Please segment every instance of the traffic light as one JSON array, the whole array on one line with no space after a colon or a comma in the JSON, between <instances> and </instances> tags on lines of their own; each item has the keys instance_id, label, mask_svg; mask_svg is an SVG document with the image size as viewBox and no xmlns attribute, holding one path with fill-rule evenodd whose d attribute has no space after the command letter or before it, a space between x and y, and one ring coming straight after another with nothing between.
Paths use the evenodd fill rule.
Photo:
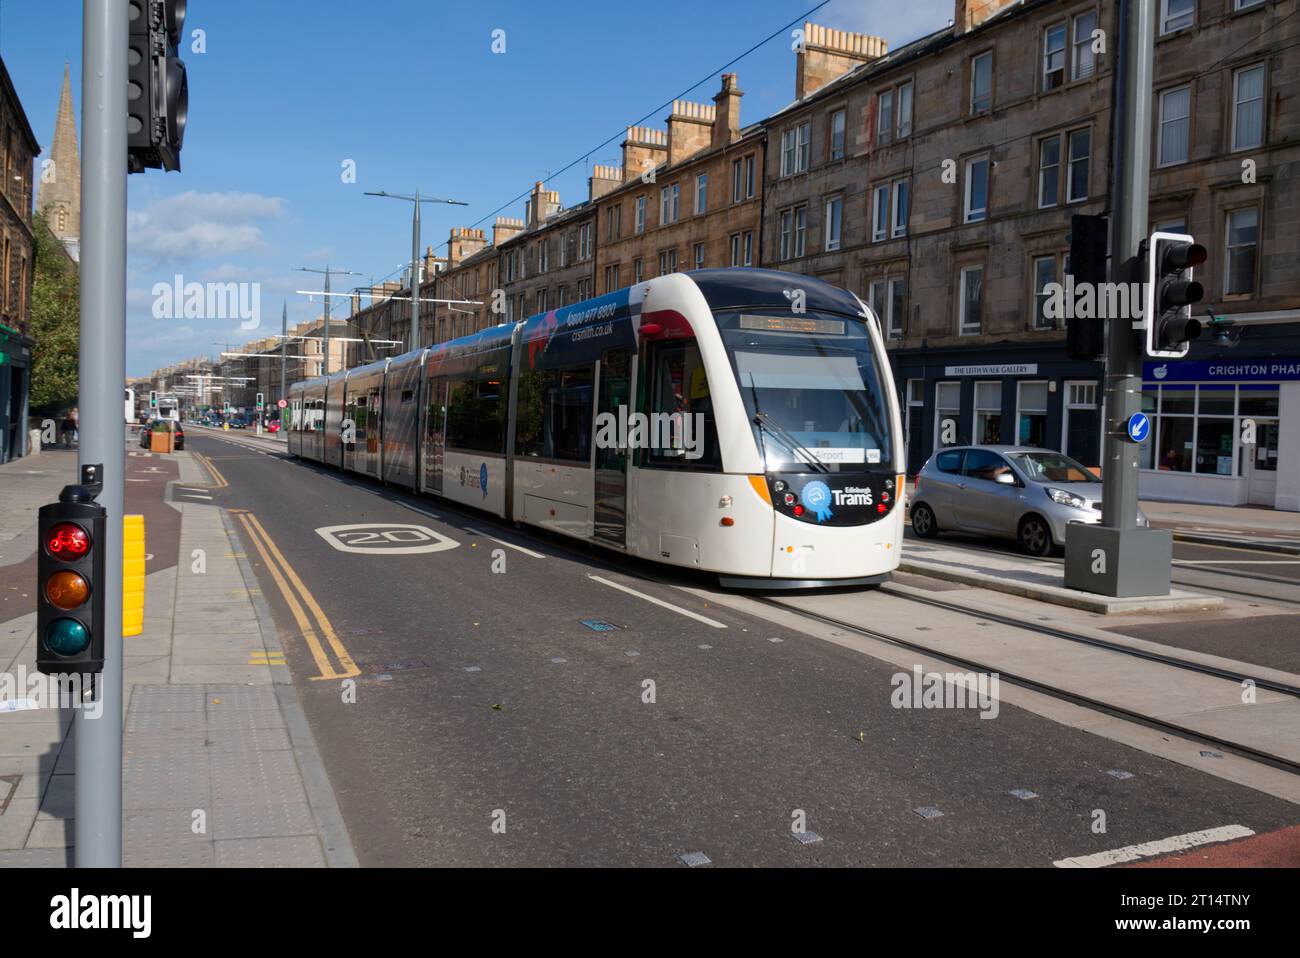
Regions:
<instances>
[{"instance_id":1,"label":"traffic light","mask_svg":"<svg viewBox=\"0 0 1300 958\"><path fill-rule=\"evenodd\" d=\"M264 408L264 394L260 392L256 394L256 408L260 413Z\"/></svg>"},{"instance_id":2,"label":"traffic light","mask_svg":"<svg viewBox=\"0 0 1300 958\"><path fill-rule=\"evenodd\" d=\"M1086 283L1092 285L1095 296L1107 279L1108 219L1105 215L1076 215L1071 217L1070 248L1070 274L1073 278L1073 290ZM1067 312L1067 352L1072 359L1094 360L1105 354L1105 320L1097 318L1082 318L1074 315L1074 309Z\"/></svg>"},{"instance_id":3,"label":"traffic light","mask_svg":"<svg viewBox=\"0 0 1300 958\"><path fill-rule=\"evenodd\" d=\"M81 484L64 487L58 502L40 507L38 517L37 669L48 675L99 673L103 669L105 641L105 603L106 509L93 500L91 491Z\"/></svg>"},{"instance_id":4,"label":"traffic light","mask_svg":"<svg viewBox=\"0 0 1300 958\"><path fill-rule=\"evenodd\" d=\"M178 55L186 11L186 0L128 0L129 32L128 61L128 170L136 174L150 167L178 172L188 109L188 88L185 66Z\"/></svg>"},{"instance_id":5,"label":"traffic light","mask_svg":"<svg viewBox=\"0 0 1300 958\"><path fill-rule=\"evenodd\" d=\"M1190 342L1199 336L1202 324L1192 317L1192 306L1202 300L1204 293L1202 285L1193 279L1194 268L1205 263L1208 254L1205 247L1196 243L1191 235L1156 231L1151 235L1146 248L1147 271L1143 318L1145 329L1147 355L1155 357L1178 358L1186 355L1190 348Z\"/></svg>"},{"instance_id":6,"label":"traffic light","mask_svg":"<svg viewBox=\"0 0 1300 958\"><path fill-rule=\"evenodd\" d=\"M151 410L156 409L157 407L157 392L152 390L151 390L149 394L149 406Z\"/></svg>"}]
</instances>

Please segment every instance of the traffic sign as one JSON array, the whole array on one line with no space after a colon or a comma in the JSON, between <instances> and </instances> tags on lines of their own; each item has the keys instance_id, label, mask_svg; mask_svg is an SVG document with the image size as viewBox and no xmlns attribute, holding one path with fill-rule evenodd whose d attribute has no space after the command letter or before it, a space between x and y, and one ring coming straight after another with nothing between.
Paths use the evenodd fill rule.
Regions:
<instances>
[{"instance_id":1,"label":"traffic sign","mask_svg":"<svg viewBox=\"0 0 1300 958\"><path fill-rule=\"evenodd\" d=\"M1126 436L1129 441L1135 443L1145 442L1150 437L1150 421L1147 415L1141 412L1135 412L1128 420L1126 424Z\"/></svg>"},{"instance_id":2,"label":"traffic sign","mask_svg":"<svg viewBox=\"0 0 1300 958\"><path fill-rule=\"evenodd\" d=\"M277 404L278 408L282 409L286 408L288 404L286 400L282 398L282 399L278 400Z\"/></svg>"}]
</instances>

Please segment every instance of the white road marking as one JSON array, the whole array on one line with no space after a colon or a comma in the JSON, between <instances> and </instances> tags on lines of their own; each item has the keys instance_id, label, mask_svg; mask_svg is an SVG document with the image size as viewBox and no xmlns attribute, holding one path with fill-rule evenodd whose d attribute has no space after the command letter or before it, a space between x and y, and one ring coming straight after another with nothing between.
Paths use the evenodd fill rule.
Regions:
<instances>
[{"instance_id":1,"label":"white road marking","mask_svg":"<svg viewBox=\"0 0 1300 958\"><path fill-rule=\"evenodd\" d=\"M725 629L726 625L692 611L670 603L655 597L593 574L589 574L590 579L643 599L661 607L665 608L701 622L714 628Z\"/></svg>"},{"instance_id":2,"label":"white road marking","mask_svg":"<svg viewBox=\"0 0 1300 958\"><path fill-rule=\"evenodd\" d=\"M1257 565L1295 565L1300 564L1300 559L1234 560L1216 560L1212 559L1196 560L1174 559L1174 565L1240 565L1244 564Z\"/></svg>"},{"instance_id":3,"label":"white road marking","mask_svg":"<svg viewBox=\"0 0 1300 958\"><path fill-rule=\"evenodd\" d=\"M547 557L543 554L535 551L485 534L475 529L466 527L465 531L470 534L480 536L535 558L541 559Z\"/></svg>"},{"instance_id":4,"label":"white road marking","mask_svg":"<svg viewBox=\"0 0 1300 958\"><path fill-rule=\"evenodd\" d=\"M1185 850L1204 845L1229 841L1255 835L1255 831L1240 825L1229 825L1120 848L1090 855L1066 858L1052 863L1058 868L1089 868L1104 867L1147 857Z\"/></svg>"},{"instance_id":5,"label":"white road marking","mask_svg":"<svg viewBox=\"0 0 1300 958\"><path fill-rule=\"evenodd\" d=\"M370 522L317 528L316 532L338 551L374 555L403 555L438 552L456 548L461 544L424 526L404 523L390 523Z\"/></svg>"}]
</instances>

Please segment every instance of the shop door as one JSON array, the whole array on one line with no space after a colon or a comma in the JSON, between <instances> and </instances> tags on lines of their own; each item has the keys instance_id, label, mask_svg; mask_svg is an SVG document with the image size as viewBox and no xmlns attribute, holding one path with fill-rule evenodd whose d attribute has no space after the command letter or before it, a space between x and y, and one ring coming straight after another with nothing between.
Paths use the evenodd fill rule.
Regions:
<instances>
[{"instance_id":1,"label":"shop door","mask_svg":"<svg viewBox=\"0 0 1300 958\"><path fill-rule=\"evenodd\" d=\"M1279 426L1278 421L1256 420L1256 444L1252 446L1241 445L1242 461L1242 476L1248 481L1248 503L1269 506L1275 506Z\"/></svg>"}]
</instances>

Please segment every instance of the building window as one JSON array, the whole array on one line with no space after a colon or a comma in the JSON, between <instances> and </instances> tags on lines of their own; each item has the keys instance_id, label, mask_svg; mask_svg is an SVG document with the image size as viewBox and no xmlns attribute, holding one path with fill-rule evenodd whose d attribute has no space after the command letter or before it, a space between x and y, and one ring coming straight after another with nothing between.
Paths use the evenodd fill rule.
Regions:
<instances>
[{"instance_id":1,"label":"building window","mask_svg":"<svg viewBox=\"0 0 1300 958\"><path fill-rule=\"evenodd\" d=\"M1002 443L1001 430L1001 382L995 381L975 382L974 393L975 428L973 440L976 444L997 445Z\"/></svg>"},{"instance_id":2,"label":"building window","mask_svg":"<svg viewBox=\"0 0 1300 958\"><path fill-rule=\"evenodd\" d=\"M1093 33L1097 25L1097 15L1093 10L1073 17L1073 43L1071 73L1072 79L1077 80L1089 77L1095 73L1096 63L1096 55L1093 49Z\"/></svg>"},{"instance_id":3,"label":"building window","mask_svg":"<svg viewBox=\"0 0 1300 958\"><path fill-rule=\"evenodd\" d=\"M779 258L783 261L792 258L793 242L793 226L794 210L781 211L780 219Z\"/></svg>"},{"instance_id":4,"label":"building window","mask_svg":"<svg viewBox=\"0 0 1300 958\"><path fill-rule=\"evenodd\" d=\"M987 156L973 158L967 161L966 168L964 203L964 222L970 223L985 220L987 215L989 160Z\"/></svg>"},{"instance_id":5,"label":"building window","mask_svg":"<svg viewBox=\"0 0 1300 958\"><path fill-rule=\"evenodd\" d=\"M746 231L743 235L743 266L747 267L752 266L753 260L753 235L752 231Z\"/></svg>"},{"instance_id":6,"label":"building window","mask_svg":"<svg viewBox=\"0 0 1300 958\"><path fill-rule=\"evenodd\" d=\"M893 126L893 90L885 90L878 94L877 101L877 145L884 145L891 142Z\"/></svg>"},{"instance_id":7,"label":"building window","mask_svg":"<svg viewBox=\"0 0 1300 958\"><path fill-rule=\"evenodd\" d=\"M1234 0L1234 10L1238 11L1248 9L1260 5L1266 1L1264 0Z\"/></svg>"},{"instance_id":8,"label":"building window","mask_svg":"<svg viewBox=\"0 0 1300 958\"><path fill-rule=\"evenodd\" d=\"M539 273L545 273L549 268L549 242L543 241L538 244L538 269Z\"/></svg>"},{"instance_id":9,"label":"building window","mask_svg":"<svg viewBox=\"0 0 1300 958\"><path fill-rule=\"evenodd\" d=\"M1161 35L1168 34L1192 25L1195 17L1196 0L1160 0L1161 27L1160 31Z\"/></svg>"},{"instance_id":10,"label":"building window","mask_svg":"<svg viewBox=\"0 0 1300 958\"><path fill-rule=\"evenodd\" d=\"M780 259L785 260L804 257L806 250L806 206L800 206L782 212L780 222Z\"/></svg>"},{"instance_id":11,"label":"building window","mask_svg":"<svg viewBox=\"0 0 1300 958\"><path fill-rule=\"evenodd\" d=\"M1233 95L1232 150L1235 151L1259 147L1263 142L1263 124L1264 66L1260 64L1234 72Z\"/></svg>"},{"instance_id":12,"label":"building window","mask_svg":"<svg viewBox=\"0 0 1300 958\"><path fill-rule=\"evenodd\" d=\"M605 266L605 292L611 292L620 288L619 275L619 265L615 264Z\"/></svg>"},{"instance_id":13,"label":"building window","mask_svg":"<svg viewBox=\"0 0 1300 958\"><path fill-rule=\"evenodd\" d=\"M644 195L637 197L636 202L635 233L639 234L644 232L646 227L646 211L647 199Z\"/></svg>"},{"instance_id":14,"label":"building window","mask_svg":"<svg viewBox=\"0 0 1300 958\"><path fill-rule=\"evenodd\" d=\"M590 258L593 251L593 234L592 236L593 225L590 221L581 225L579 231L579 257L582 259Z\"/></svg>"},{"instance_id":15,"label":"building window","mask_svg":"<svg viewBox=\"0 0 1300 958\"><path fill-rule=\"evenodd\" d=\"M1017 435L1013 441L1020 445L1045 448L1048 398L1048 382L1018 382L1017 387Z\"/></svg>"},{"instance_id":16,"label":"building window","mask_svg":"<svg viewBox=\"0 0 1300 958\"><path fill-rule=\"evenodd\" d=\"M983 267L967 267L960 270L959 289L959 334L964 335L978 335L981 331L981 306Z\"/></svg>"},{"instance_id":17,"label":"building window","mask_svg":"<svg viewBox=\"0 0 1300 958\"><path fill-rule=\"evenodd\" d=\"M1259 217L1259 208L1252 207L1229 211L1227 220L1226 273L1225 295L1247 295L1255 292Z\"/></svg>"},{"instance_id":18,"label":"building window","mask_svg":"<svg viewBox=\"0 0 1300 958\"><path fill-rule=\"evenodd\" d=\"M1054 328L1054 321L1046 317L1046 304L1048 297L1046 290L1047 285L1057 282L1057 260L1055 256L1035 258L1033 262L1034 292L1035 305L1034 324L1034 329L1049 329Z\"/></svg>"},{"instance_id":19,"label":"building window","mask_svg":"<svg viewBox=\"0 0 1300 958\"><path fill-rule=\"evenodd\" d=\"M1086 129L1068 133L1069 153L1068 184L1067 193L1069 203L1088 199L1088 184L1090 164L1090 130Z\"/></svg>"},{"instance_id":20,"label":"building window","mask_svg":"<svg viewBox=\"0 0 1300 958\"><path fill-rule=\"evenodd\" d=\"M663 276L676 271L676 250L670 250L659 252L659 275Z\"/></svg>"},{"instance_id":21,"label":"building window","mask_svg":"<svg viewBox=\"0 0 1300 958\"><path fill-rule=\"evenodd\" d=\"M732 234L730 238L730 261L733 268L741 265L741 238L740 234Z\"/></svg>"},{"instance_id":22,"label":"building window","mask_svg":"<svg viewBox=\"0 0 1300 958\"><path fill-rule=\"evenodd\" d=\"M678 183L661 188L661 226L677 222L679 218L680 206L680 192Z\"/></svg>"},{"instance_id":23,"label":"building window","mask_svg":"<svg viewBox=\"0 0 1300 958\"><path fill-rule=\"evenodd\" d=\"M902 338L905 303L905 281L901 278L875 280L870 284L869 297L870 306L880 320L887 339L896 340Z\"/></svg>"},{"instance_id":24,"label":"building window","mask_svg":"<svg viewBox=\"0 0 1300 958\"><path fill-rule=\"evenodd\" d=\"M893 207L891 221L891 238L906 236L909 216L909 182L905 180L898 180L893 185Z\"/></svg>"},{"instance_id":25,"label":"building window","mask_svg":"<svg viewBox=\"0 0 1300 958\"><path fill-rule=\"evenodd\" d=\"M809 166L810 154L810 123L805 123L785 131L782 136L781 176L789 176L806 170ZM747 195L752 196L753 156L749 157L749 177L751 185Z\"/></svg>"},{"instance_id":26,"label":"building window","mask_svg":"<svg viewBox=\"0 0 1300 958\"><path fill-rule=\"evenodd\" d=\"M989 51L972 58L971 66L970 114L976 114L989 111L991 107L993 52Z\"/></svg>"},{"instance_id":27,"label":"building window","mask_svg":"<svg viewBox=\"0 0 1300 958\"><path fill-rule=\"evenodd\" d=\"M845 155L846 116L845 110L841 109L832 113L829 120L829 159L833 161L843 159Z\"/></svg>"},{"instance_id":28,"label":"building window","mask_svg":"<svg viewBox=\"0 0 1300 958\"><path fill-rule=\"evenodd\" d=\"M739 203L743 197L743 184L742 161L739 159L735 159L732 164L733 170L733 203ZM783 150L782 171L782 176L787 175L785 172L785 158Z\"/></svg>"},{"instance_id":29,"label":"building window","mask_svg":"<svg viewBox=\"0 0 1300 958\"><path fill-rule=\"evenodd\" d=\"M542 313L548 311L549 290L544 288L538 291L537 300L537 312Z\"/></svg>"},{"instance_id":30,"label":"building window","mask_svg":"<svg viewBox=\"0 0 1300 958\"><path fill-rule=\"evenodd\" d=\"M707 208L707 173L702 173L697 176L695 211L698 214L706 212Z\"/></svg>"},{"instance_id":31,"label":"building window","mask_svg":"<svg viewBox=\"0 0 1300 958\"><path fill-rule=\"evenodd\" d=\"M834 251L840 249L841 243L842 211L842 196L835 196L825 202L824 211L824 251Z\"/></svg>"},{"instance_id":32,"label":"building window","mask_svg":"<svg viewBox=\"0 0 1300 958\"><path fill-rule=\"evenodd\" d=\"M612 240L621 236L621 204L609 207L607 213L607 240Z\"/></svg>"},{"instance_id":33,"label":"building window","mask_svg":"<svg viewBox=\"0 0 1300 958\"><path fill-rule=\"evenodd\" d=\"M936 382L935 448L960 444L960 382Z\"/></svg>"},{"instance_id":34,"label":"building window","mask_svg":"<svg viewBox=\"0 0 1300 958\"><path fill-rule=\"evenodd\" d=\"M745 199L751 199L755 196L756 178L756 163L754 153L744 158L745 184ZM808 144L807 139L808 123L801 127L803 133L804 167L807 168L807 155Z\"/></svg>"},{"instance_id":35,"label":"building window","mask_svg":"<svg viewBox=\"0 0 1300 958\"><path fill-rule=\"evenodd\" d=\"M879 242L886 239L889 219L889 206L890 188L888 184L883 184L873 188L872 235L873 242Z\"/></svg>"},{"instance_id":36,"label":"building window","mask_svg":"<svg viewBox=\"0 0 1300 958\"><path fill-rule=\"evenodd\" d=\"M806 242L807 210L806 206L799 206L794 211L794 254L796 258L804 256L806 251Z\"/></svg>"},{"instance_id":37,"label":"building window","mask_svg":"<svg viewBox=\"0 0 1300 958\"><path fill-rule=\"evenodd\" d=\"M1159 105L1158 165L1162 167L1187 162L1189 158L1190 108L1190 86L1185 86L1160 93Z\"/></svg>"},{"instance_id":38,"label":"building window","mask_svg":"<svg viewBox=\"0 0 1300 958\"><path fill-rule=\"evenodd\" d=\"M909 81L897 87L897 112L896 135L899 140L910 136L912 127L913 101L913 83Z\"/></svg>"},{"instance_id":39,"label":"building window","mask_svg":"<svg viewBox=\"0 0 1300 958\"><path fill-rule=\"evenodd\" d=\"M1063 85L1065 78L1067 25L1063 22L1047 28L1044 35L1043 68L1042 90L1051 90Z\"/></svg>"},{"instance_id":40,"label":"building window","mask_svg":"<svg viewBox=\"0 0 1300 958\"><path fill-rule=\"evenodd\" d=\"M1055 135L1040 141L1039 207L1043 208L1056 205L1059 193L1060 167L1060 137Z\"/></svg>"},{"instance_id":41,"label":"building window","mask_svg":"<svg viewBox=\"0 0 1300 958\"><path fill-rule=\"evenodd\" d=\"M642 282L644 277L643 259L639 257L634 260L634 283L638 284Z\"/></svg>"},{"instance_id":42,"label":"building window","mask_svg":"<svg viewBox=\"0 0 1300 958\"><path fill-rule=\"evenodd\" d=\"M705 243L698 243L694 245L694 269L702 269L705 265Z\"/></svg>"},{"instance_id":43,"label":"building window","mask_svg":"<svg viewBox=\"0 0 1300 958\"><path fill-rule=\"evenodd\" d=\"M560 237L559 241L560 259L560 266L562 269L568 266L569 262L568 255L569 242L573 234L567 234Z\"/></svg>"}]
</instances>

